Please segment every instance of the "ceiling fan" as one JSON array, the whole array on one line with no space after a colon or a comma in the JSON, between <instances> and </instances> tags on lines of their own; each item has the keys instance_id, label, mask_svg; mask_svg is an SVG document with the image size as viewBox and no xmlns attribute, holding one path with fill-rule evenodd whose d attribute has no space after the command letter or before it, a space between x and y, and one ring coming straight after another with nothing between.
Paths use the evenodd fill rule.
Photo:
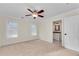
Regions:
<instances>
[{"instance_id":1,"label":"ceiling fan","mask_svg":"<svg viewBox=\"0 0 79 59\"><path fill-rule=\"evenodd\" d=\"M32 13L30 14L24 15L27 16L33 16L34 20L35 19L38 17L39 17L43 18L44 16L40 14L44 12L44 10L37 11L37 10L32 11L31 9L26 9Z\"/></svg>"}]
</instances>

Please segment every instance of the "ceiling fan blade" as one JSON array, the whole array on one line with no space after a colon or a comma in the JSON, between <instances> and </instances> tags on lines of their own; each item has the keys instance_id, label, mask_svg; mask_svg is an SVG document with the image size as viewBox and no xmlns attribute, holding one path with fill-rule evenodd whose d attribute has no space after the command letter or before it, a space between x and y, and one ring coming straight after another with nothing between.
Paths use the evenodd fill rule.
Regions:
<instances>
[{"instance_id":1,"label":"ceiling fan blade","mask_svg":"<svg viewBox=\"0 0 79 59\"><path fill-rule=\"evenodd\" d=\"M44 13L44 10L40 10L39 12L38 10L38 14L42 13L43 11Z\"/></svg>"},{"instance_id":2,"label":"ceiling fan blade","mask_svg":"<svg viewBox=\"0 0 79 59\"><path fill-rule=\"evenodd\" d=\"M31 14L27 14L29 15L24 15L27 16L31 16Z\"/></svg>"},{"instance_id":3,"label":"ceiling fan blade","mask_svg":"<svg viewBox=\"0 0 79 59\"><path fill-rule=\"evenodd\" d=\"M34 12L30 9L26 9L29 11L32 13Z\"/></svg>"},{"instance_id":4,"label":"ceiling fan blade","mask_svg":"<svg viewBox=\"0 0 79 59\"><path fill-rule=\"evenodd\" d=\"M38 16L43 18L45 16L39 15Z\"/></svg>"}]
</instances>

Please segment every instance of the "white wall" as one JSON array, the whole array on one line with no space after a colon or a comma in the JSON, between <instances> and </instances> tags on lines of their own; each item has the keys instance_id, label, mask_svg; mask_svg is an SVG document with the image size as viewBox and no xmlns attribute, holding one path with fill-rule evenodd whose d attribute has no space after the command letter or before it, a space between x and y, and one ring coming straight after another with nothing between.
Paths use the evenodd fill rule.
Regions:
<instances>
[{"instance_id":1,"label":"white wall","mask_svg":"<svg viewBox=\"0 0 79 59\"><path fill-rule=\"evenodd\" d=\"M41 40L44 40L52 43L53 41L53 33L52 35L53 27L52 28L53 23L52 25L53 21L60 20L62 20L62 25L64 22L64 18L69 17L75 16L79 15L79 9L77 9L72 11L71 11L58 15L54 17L49 18L42 21L41 20L41 24L38 26L40 27L39 30L39 36ZM65 36L62 36L62 44L64 47L64 39L63 41L64 37ZM62 28L62 35L65 35L64 34L64 28ZM71 20L70 24L72 22ZM64 25L61 26L64 27ZM77 38L79 39L78 36ZM74 19L74 21L75 21L75 20ZM73 34L74 34L74 33L73 32ZM75 34L75 36L76 36L76 35ZM75 41L75 43L76 43L76 42ZM78 48L77 47L77 49L78 49Z\"/></svg>"},{"instance_id":2,"label":"white wall","mask_svg":"<svg viewBox=\"0 0 79 59\"><path fill-rule=\"evenodd\" d=\"M52 43L53 41L53 21L60 20L62 19L60 18L52 18L54 17L47 19L42 21L40 25L38 26L40 27L39 30L39 36L41 40L44 40Z\"/></svg>"},{"instance_id":3,"label":"white wall","mask_svg":"<svg viewBox=\"0 0 79 59\"><path fill-rule=\"evenodd\" d=\"M1 18L0 16L0 46L11 44L18 42L21 42L31 40L38 39L38 35L35 37L32 36L31 31L32 31L31 27L33 23L36 23L31 20L23 19L19 19L12 17L3 17ZM15 20L16 23L17 21L18 27L18 35L20 35L16 38L9 38L11 39L7 38L6 31L6 27L7 21L12 21L10 20Z\"/></svg>"},{"instance_id":4,"label":"white wall","mask_svg":"<svg viewBox=\"0 0 79 59\"><path fill-rule=\"evenodd\" d=\"M41 40L46 40L44 41L52 42L52 37L51 39L52 35L52 30L51 32L52 28L53 27L49 26L53 24L48 21L50 20L44 20L39 26L39 36Z\"/></svg>"}]
</instances>

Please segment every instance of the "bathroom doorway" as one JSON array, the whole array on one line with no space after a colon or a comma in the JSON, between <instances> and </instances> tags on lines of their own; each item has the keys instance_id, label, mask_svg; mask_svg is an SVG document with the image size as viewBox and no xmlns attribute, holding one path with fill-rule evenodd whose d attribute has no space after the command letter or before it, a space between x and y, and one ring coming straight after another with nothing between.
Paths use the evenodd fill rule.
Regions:
<instances>
[{"instance_id":1,"label":"bathroom doorway","mask_svg":"<svg viewBox=\"0 0 79 59\"><path fill-rule=\"evenodd\" d=\"M53 21L53 43L55 43L60 46L62 46L62 20L56 20L58 21Z\"/></svg>"}]
</instances>

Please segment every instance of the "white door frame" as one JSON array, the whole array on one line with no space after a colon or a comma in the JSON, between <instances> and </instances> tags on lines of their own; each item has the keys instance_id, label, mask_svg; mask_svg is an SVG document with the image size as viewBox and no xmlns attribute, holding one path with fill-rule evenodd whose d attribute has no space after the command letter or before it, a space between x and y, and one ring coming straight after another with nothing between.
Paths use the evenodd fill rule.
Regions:
<instances>
[{"instance_id":1,"label":"white door frame","mask_svg":"<svg viewBox=\"0 0 79 59\"><path fill-rule=\"evenodd\" d=\"M64 47L64 19L63 18L61 19L62 23L62 33L61 31L62 35L62 47Z\"/></svg>"}]
</instances>

